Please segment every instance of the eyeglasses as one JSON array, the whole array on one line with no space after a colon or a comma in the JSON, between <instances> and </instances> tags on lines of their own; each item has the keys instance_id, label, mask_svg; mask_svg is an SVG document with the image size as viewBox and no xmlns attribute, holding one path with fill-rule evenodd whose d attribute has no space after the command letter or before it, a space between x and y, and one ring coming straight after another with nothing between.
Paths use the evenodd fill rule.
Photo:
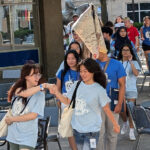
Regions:
<instances>
[{"instance_id":1,"label":"eyeglasses","mask_svg":"<svg viewBox=\"0 0 150 150\"><path fill-rule=\"evenodd\" d=\"M130 51L130 49L122 49L122 51L126 52Z\"/></svg>"},{"instance_id":2,"label":"eyeglasses","mask_svg":"<svg viewBox=\"0 0 150 150\"><path fill-rule=\"evenodd\" d=\"M40 78L42 77L42 74L38 73L35 74L29 75L34 77L37 78L35 77Z\"/></svg>"}]
</instances>

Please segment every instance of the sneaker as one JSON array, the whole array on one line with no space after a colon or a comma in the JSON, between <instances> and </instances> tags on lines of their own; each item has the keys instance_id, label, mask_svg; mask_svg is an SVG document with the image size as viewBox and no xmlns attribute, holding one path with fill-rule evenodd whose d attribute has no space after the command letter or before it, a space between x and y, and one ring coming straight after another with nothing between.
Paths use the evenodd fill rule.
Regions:
<instances>
[{"instance_id":1,"label":"sneaker","mask_svg":"<svg viewBox=\"0 0 150 150\"><path fill-rule=\"evenodd\" d=\"M122 126L121 133L122 135L126 133L127 132L129 127L128 123L123 123L123 128Z\"/></svg>"},{"instance_id":2,"label":"sneaker","mask_svg":"<svg viewBox=\"0 0 150 150\"><path fill-rule=\"evenodd\" d=\"M129 135L130 140L133 140L131 141L136 140L136 138L134 134L134 130L130 130Z\"/></svg>"}]
</instances>

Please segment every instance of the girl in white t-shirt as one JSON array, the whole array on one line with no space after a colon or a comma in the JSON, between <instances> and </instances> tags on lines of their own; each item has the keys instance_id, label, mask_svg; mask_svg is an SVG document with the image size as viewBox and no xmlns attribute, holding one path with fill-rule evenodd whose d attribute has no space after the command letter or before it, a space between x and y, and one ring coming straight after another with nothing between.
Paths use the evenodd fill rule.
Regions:
<instances>
[{"instance_id":1,"label":"girl in white t-shirt","mask_svg":"<svg viewBox=\"0 0 150 150\"><path fill-rule=\"evenodd\" d=\"M127 76L126 77L126 90L125 97L129 102L133 102L135 104L137 97L138 96L136 83L137 77L139 73L140 69L140 67L133 52L132 47L128 44L124 44L122 47L120 52L118 58L122 63L126 72ZM121 130L121 134L125 134L127 131L128 127L128 123L126 113L126 111L123 116L124 124L123 123L123 128ZM130 127L129 136L130 140L136 140L134 133L134 131L133 124L131 119L129 116L129 121Z\"/></svg>"},{"instance_id":2,"label":"girl in white t-shirt","mask_svg":"<svg viewBox=\"0 0 150 150\"><path fill-rule=\"evenodd\" d=\"M45 97L44 88L47 88L51 85L47 83L41 83L41 79L42 75L41 75L39 66L35 64L26 64L22 67L21 74L21 75L17 82L11 87L8 93L8 101L12 103L12 115L11 117L7 117L5 121L8 125L8 131L7 138L6 138L10 145L10 149L13 150L22 150L24 149L29 150L33 150L35 147L37 142L38 134L38 116L44 116Z\"/></svg>"},{"instance_id":3,"label":"girl in white t-shirt","mask_svg":"<svg viewBox=\"0 0 150 150\"><path fill-rule=\"evenodd\" d=\"M113 128L116 133L120 132L120 128L113 115L110 109L109 104L110 100L106 93L106 79L105 75L101 69L100 68L98 63L94 60L90 58L88 58L81 62L81 63L79 67L80 73L82 80L77 90L76 94L75 105L75 109L72 118L71 123L73 130L73 135L74 135L78 150L91 150L96 149L96 146L98 142L100 129L101 129L102 120L101 115L101 110L103 109L106 114L107 114L113 125ZM75 82L72 87L67 93L66 97L61 94L55 85L53 85L50 89L51 94L55 94L57 98L59 98L61 102L67 105L69 105L76 86L77 82Z\"/></svg>"}]
</instances>

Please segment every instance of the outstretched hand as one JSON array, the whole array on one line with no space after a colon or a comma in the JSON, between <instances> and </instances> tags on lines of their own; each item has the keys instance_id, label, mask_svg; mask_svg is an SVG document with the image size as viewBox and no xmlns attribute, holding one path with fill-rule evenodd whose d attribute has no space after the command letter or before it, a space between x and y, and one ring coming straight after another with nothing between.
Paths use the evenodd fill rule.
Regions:
<instances>
[{"instance_id":1,"label":"outstretched hand","mask_svg":"<svg viewBox=\"0 0 150 150\"><path fill-rule=\"evenodd\" d=\"M55 84L51 84L48 89L50 90L48 91L52 94L56 95L58 93L58 89L56 85Z\"/></svg>"}]
</instances>

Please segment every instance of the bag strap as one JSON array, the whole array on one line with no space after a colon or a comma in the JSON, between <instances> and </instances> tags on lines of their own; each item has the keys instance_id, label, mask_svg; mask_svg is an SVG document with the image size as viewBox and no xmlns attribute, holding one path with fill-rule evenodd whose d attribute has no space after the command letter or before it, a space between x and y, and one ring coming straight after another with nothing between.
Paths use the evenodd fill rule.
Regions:
<instances>
[{"instance_id":1,"label":"bag strap","mask_svg":"<svg viewBox=\"0 0 150 150\"><path fill-rule=\"evenodd\" d=\"M27 102L26 102L24 107L20 113L20 114L24 111L26 107L29 102L29 100L30 100L32 96L28 98Z\"/></svg>"},{"instance_id":2,"label":"bag strap","mask_svg":"<svg viewBox=\"0 0 150 150\"><path fill-rule=\"evenodd\" d=\"M73 102L72 108L75 108L75 104L76 94L78 88L81 82L82 81L78 81L74 91L73 94L69 107L70 107Z\"/></svg>"},{"instance_id":3,"label":"bag strap","mask_svg":"<svg viewBox=\"0 0 150 150\"><path fill-rule=\"evenodd\" d=\"M32 96L28 98L26 103L25 103L24 107L20 113L18 114L20 114L24 111L26 107L29 102L29 100L30 100ZM12 107L15 101L18 97L19 96L15 96L11 104L11 110L12 108ZM21 98L20 96L19 98Z\"/></svg>"},{"instance_id":4,"label":"bag strap","mask_svg":"<svg viewBox=\"0 0 150 150\"><path fill-rule=\"evenodd\" d=\"M108 57L108 61L107 61L103 71L105 73L106 70L109 64L110 60Z\"/></svg>"}]
</instances>

